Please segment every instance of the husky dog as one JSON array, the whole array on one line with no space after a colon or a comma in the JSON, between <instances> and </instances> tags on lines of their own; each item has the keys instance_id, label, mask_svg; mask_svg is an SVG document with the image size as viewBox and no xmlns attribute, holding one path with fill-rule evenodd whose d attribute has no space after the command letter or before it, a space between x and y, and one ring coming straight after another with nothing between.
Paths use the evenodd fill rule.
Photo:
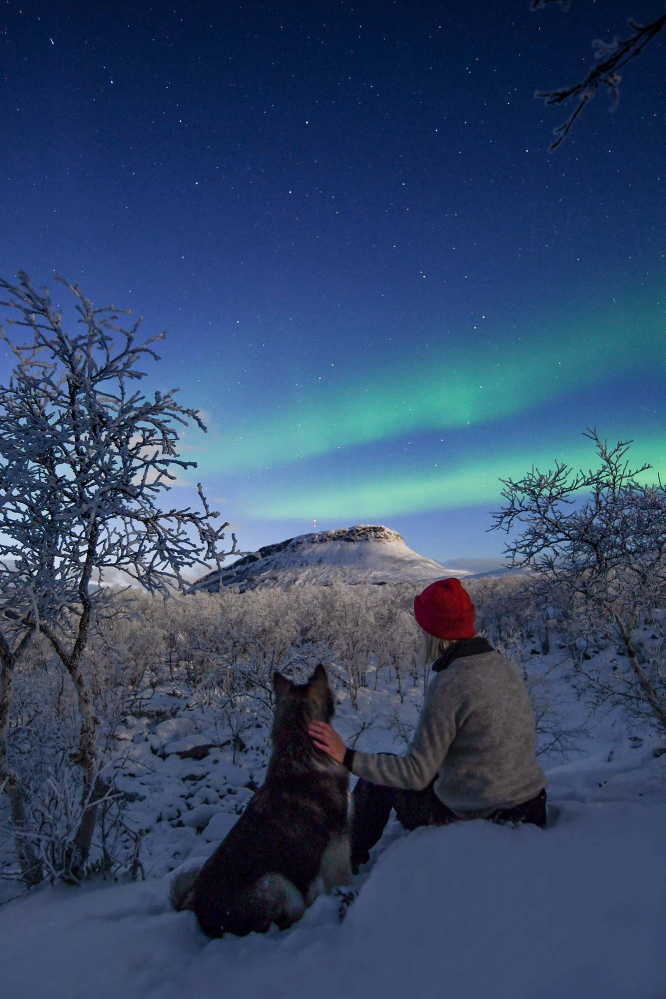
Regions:
<instances>
[{"instance_id":1,"label":"husky dog","mask_svg":"<svg viewBox=\"0 0 666 999\"><path fill-rule=\"evenodd\" d=\"M319 665L307 683L298 685L276 672L273 677L276 705L272 732L273 750L265 781L225 839L200 870L177 875L171 885L171 900L175 910L193 909L203 931L214 938L228 932L239 935L267 931L272 922L284 929L299 919L318 894L337 885L350 884L348 796L348 774L344 767L314 747L306 729L312 720L329 722L334 714L334 702L324 667Z\"/></svg>"}]
</instances>

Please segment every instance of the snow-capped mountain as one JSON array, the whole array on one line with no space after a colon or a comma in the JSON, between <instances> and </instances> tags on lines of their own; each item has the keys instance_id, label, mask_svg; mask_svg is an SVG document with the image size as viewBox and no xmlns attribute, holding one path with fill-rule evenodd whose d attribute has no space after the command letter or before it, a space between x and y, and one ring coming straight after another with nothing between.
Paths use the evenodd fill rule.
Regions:
<instances>
[{"instance_id":1,"label":"snow-capped mountain","mask_svg":"<svg viewBox=\"0 0 666 999\"><path fill-rule=\"evenodd\" d=\"M346 528L306 534L261 548L256 552L242 558L221 572L221 581L223 586L237 586L242 590L260 587L285 587L308 585L412 583L416 585L426 585L433 580L448 576L464 577L471 575L468 571L447 568L435 561L420 555L408 547L400 534L384 526L358 525ZM218 572L213 572L203 577L193 585L192 590L215 592L219 588Z\"/></svg>"}]
</instances>

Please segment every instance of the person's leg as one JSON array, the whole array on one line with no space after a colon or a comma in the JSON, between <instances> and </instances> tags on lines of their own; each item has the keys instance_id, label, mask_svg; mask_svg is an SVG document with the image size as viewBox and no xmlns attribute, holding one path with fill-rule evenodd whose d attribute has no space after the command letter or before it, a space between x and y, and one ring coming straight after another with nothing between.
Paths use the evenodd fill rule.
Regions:
<instances>
[{"instance_id":1,"label":"person's leg","mask_svg":"<svg viewBox=\"0 0 666 999\"><path fill-rule=\"evenodd\" d=\"M533 824L541 828L545 828L547 821L546 803L547 795L544 788L536 797L526 802L508 809L499 809L489 817L490 821L500 824Z\"/></svg>"},{"instance_id":2,"label":"person's leg","mask_svg":"<svg viewBox=\"0 0 666 999\"><path fill-rule=\"evenodd\" d=\"M458 820L456 815L442 803L436 795L432 784L420 791L401 789L374 784L359 778L352 795L352 822L351 859L352 867L357 867L369 860L369 850L379 841L390 816L391 808L395 809L398 819L405 829L412 830L422 826L449 824Z\"/></svg>"},{"instance_id":3,"label":"person's leg","mask_svg":"<svg viewBox=\"0 0 666 999\"><path fill-rule=\"evenodd\" d=\"M387 823L393 806L391 794L395 789L373 783L359 778L352 793L351 836L351 864L353 868L367 862L370 850L380 839Z\"/></svg>"},{"instance_id":4,"label":"person's leg","mask_svg":"<svg viewBox=\"0 0 666 999\"><path fill-rule=\"evenodd\" d=\"M434 792L434 781L424 789L419 791L398 789L392 789L392 803L397 815L398 819L405 829L411 830L424 826L434 826L447 825L458 821L458 817L445 805L439 799Z\"/></svg>"}]
</instances>

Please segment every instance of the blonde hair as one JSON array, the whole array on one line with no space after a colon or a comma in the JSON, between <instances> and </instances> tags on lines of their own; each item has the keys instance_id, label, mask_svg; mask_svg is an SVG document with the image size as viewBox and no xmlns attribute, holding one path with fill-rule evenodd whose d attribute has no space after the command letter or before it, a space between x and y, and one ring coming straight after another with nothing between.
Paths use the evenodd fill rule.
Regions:
<instances>
[{"instance_id":1,"label":"blonde hair","mask_svg":"<svg viewBox=\"0 0 666 999\"><path fill-rule=\"evenodd\" d=\"M432 635L420 628L422 637L421 643L418 656L418 664L424 667L440 658L448 648L452 645L455 640L449 639L442 639Z\"/></svg>"}]
</instances>

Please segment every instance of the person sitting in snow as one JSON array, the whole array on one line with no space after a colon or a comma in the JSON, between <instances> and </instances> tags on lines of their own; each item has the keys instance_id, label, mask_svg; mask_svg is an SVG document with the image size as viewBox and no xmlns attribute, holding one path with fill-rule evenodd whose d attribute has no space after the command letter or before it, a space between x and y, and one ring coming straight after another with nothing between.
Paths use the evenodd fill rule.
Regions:
<instances>
[{"instance_id":1,"label":"person sitting in snow","mask_svg":"<svg viewBox=\"0 0 666 999\"><path fill-rule=\"evenodd\" d=\"M446 578L430 584L414 601L415 619L423 631L422 662L431 662L434 674L426 689L424 703L411 744L405 756L361 752L346 748L338 733L328 724L313 721L308 729L315 745L360 778L353 791L351 861L354 870L369 859L369 850L379 841L393 808L405 829L483 818L496 823L530 823L543 828L546 823L546 778L535 757L535 725L531 702L521 674L510 660L496 652L484 638L475 635L475 606L457 578Z\"/></svg>"}]
</instances>

